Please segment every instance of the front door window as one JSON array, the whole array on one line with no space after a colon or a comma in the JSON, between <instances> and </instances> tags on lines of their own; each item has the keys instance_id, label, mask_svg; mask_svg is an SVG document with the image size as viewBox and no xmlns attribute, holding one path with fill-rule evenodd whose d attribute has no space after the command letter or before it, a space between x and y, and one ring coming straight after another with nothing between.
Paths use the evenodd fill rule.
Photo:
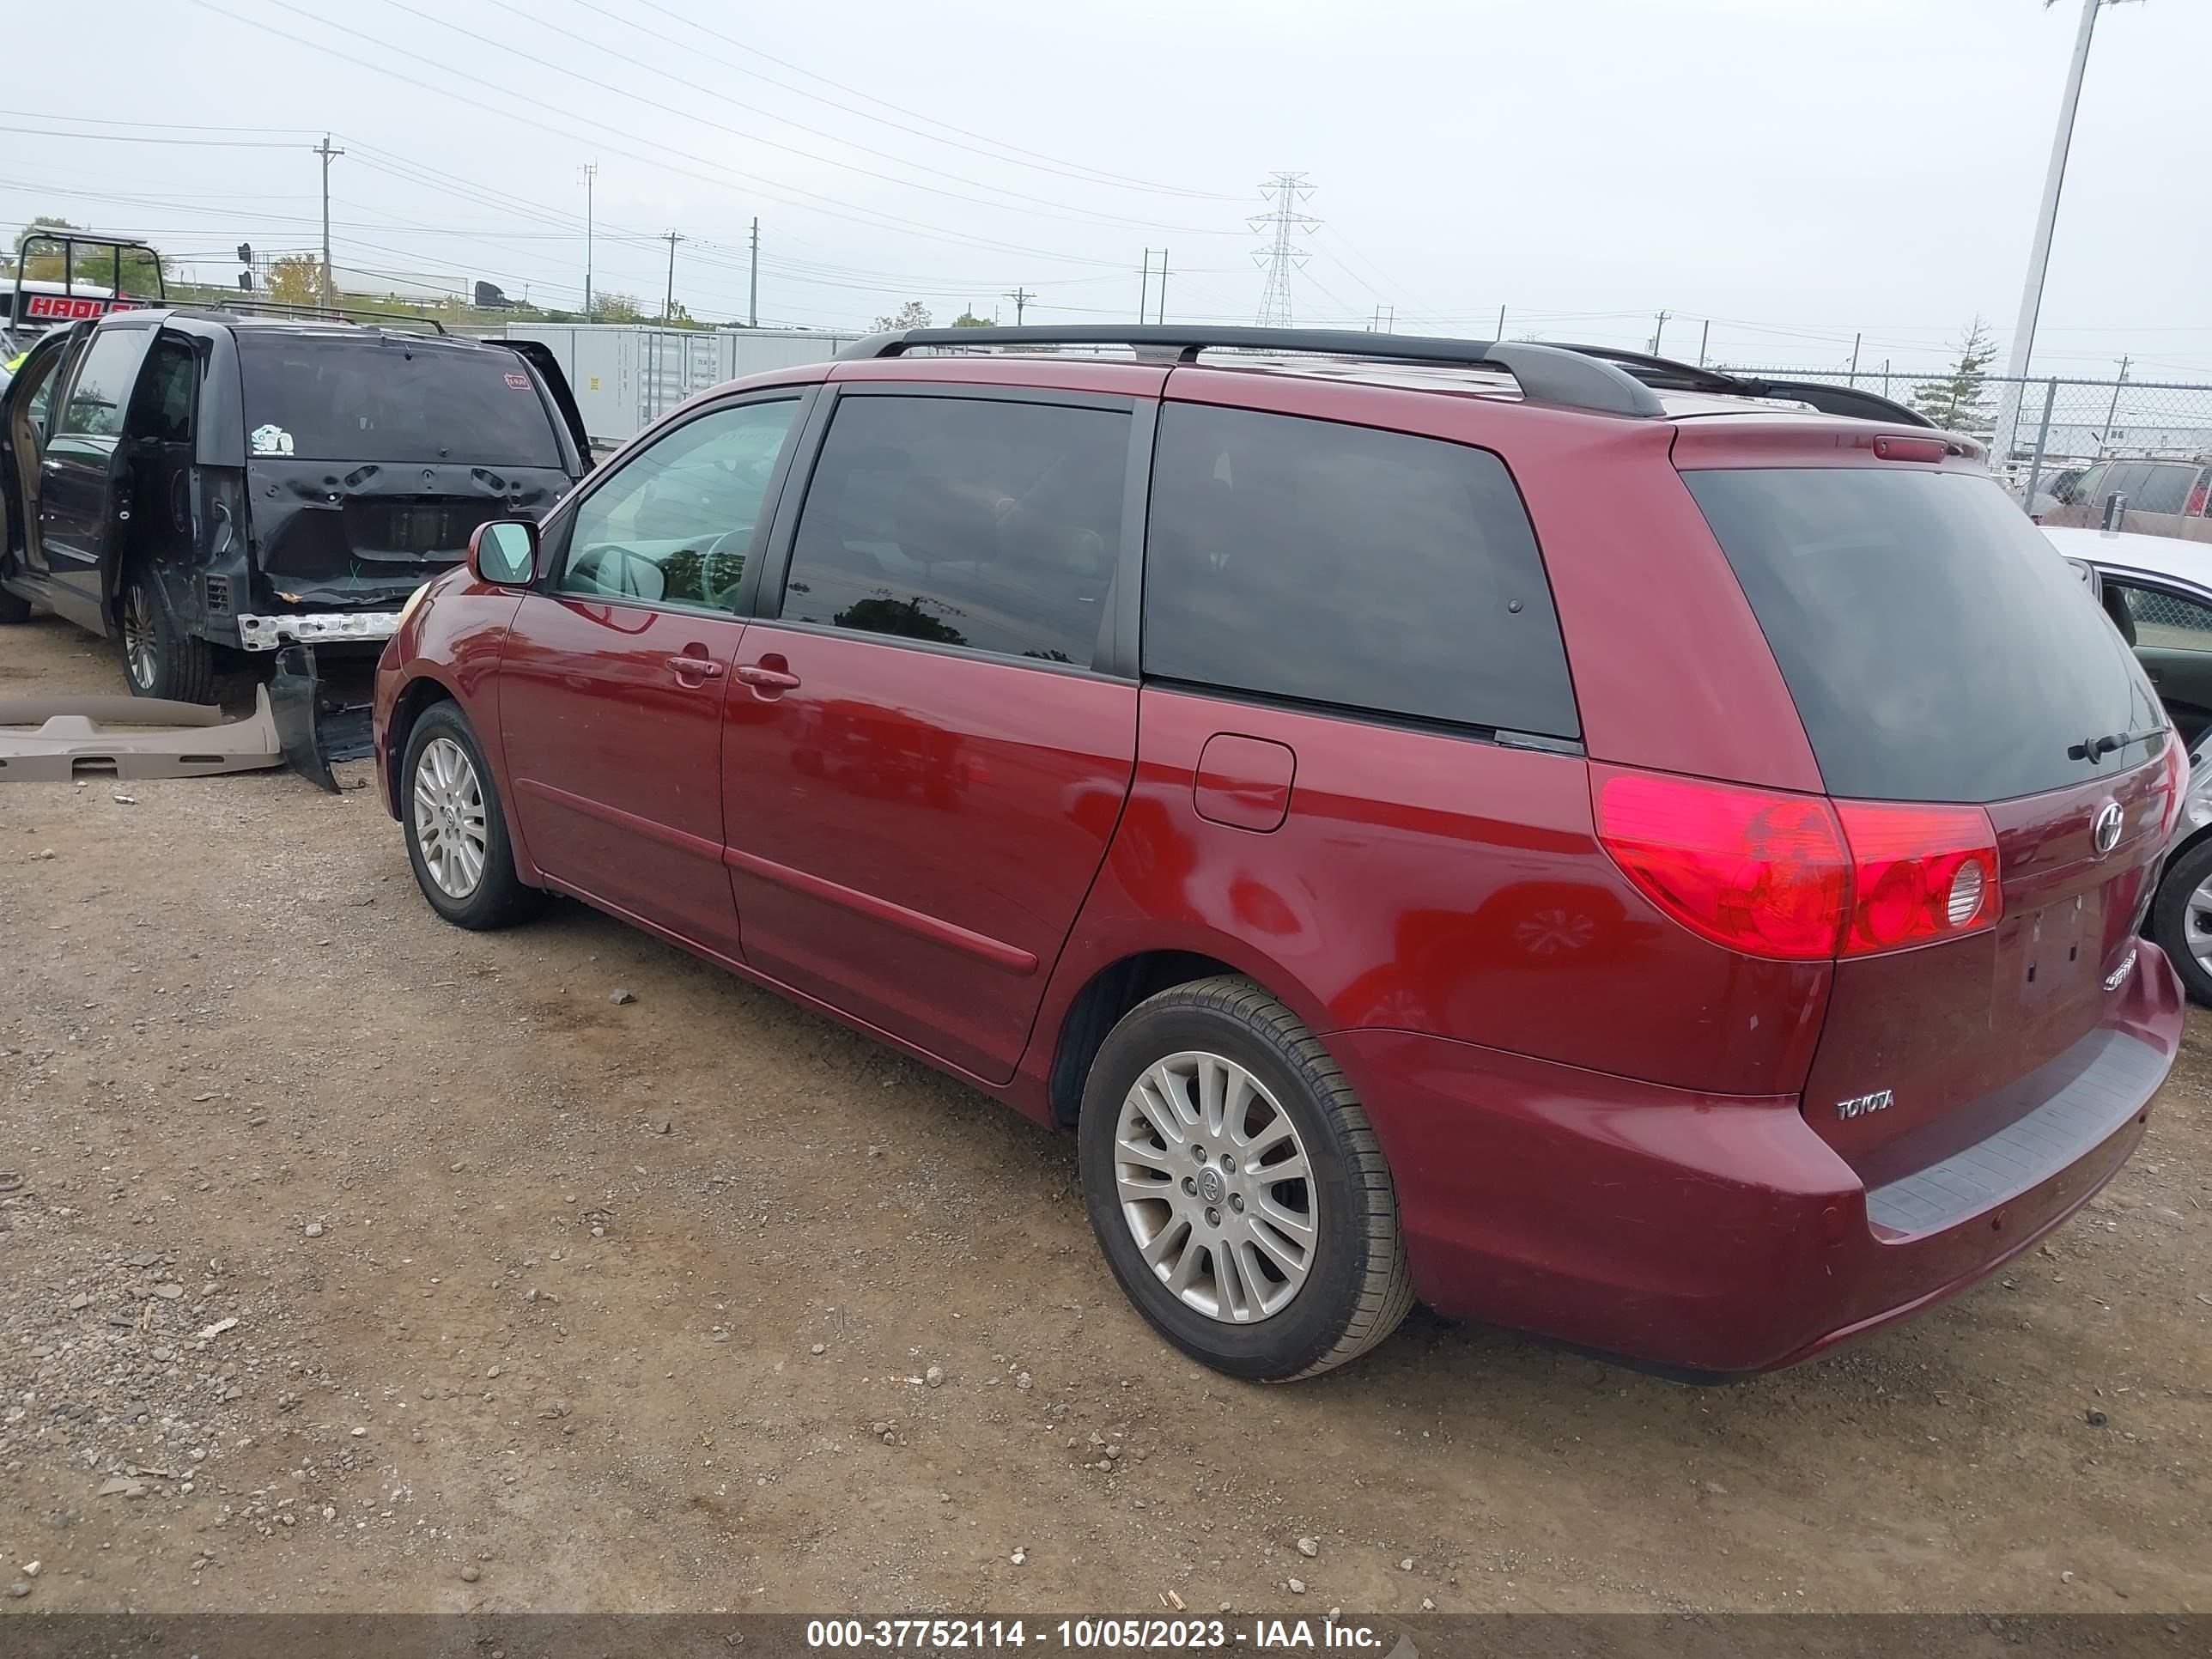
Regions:
<instances>
[{"instance_id":1,"label":"front door window","mask_svg":"<svg viewBox=\"0 0 2212 1659\"><path fill-rule=\"evenodd\" d=\"M717 410L680 427L629 460L577 507L556 587L565 595L732 613L780 451L799 406L795 398Z\"/></svg>"}]
</instances>

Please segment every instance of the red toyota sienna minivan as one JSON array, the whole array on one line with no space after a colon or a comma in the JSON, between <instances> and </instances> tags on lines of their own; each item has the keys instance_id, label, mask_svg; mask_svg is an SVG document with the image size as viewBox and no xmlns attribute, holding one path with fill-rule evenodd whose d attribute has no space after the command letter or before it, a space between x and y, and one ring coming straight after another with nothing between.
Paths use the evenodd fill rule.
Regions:
<instances>
[{"instance_id":1,"label":"red toyota sienna minivan","mask_svg":"<svg viewBox=\"0 0 2212 1659\"><path fill-rule=\"evenodd\" d=\"M1239 1377L1292 1379L1358 1356L1421 1301L1686 1375L1780 1367L1934 1303L2028 1247L2107 1182L2137 1142L2181 1030L2176 975L2137 931L2185 769L2150 685L2077 578L1985 473L1971 439L1738 398L1662 394L1616 364L1558 348L1381 336L1173 328L913 331L716 390L641 434L538 526L502 521L412 600L380 663L374 711L379 779L429 904L461 927L502 926L565 893L834 1016L1076 1135L1082 1184L1105 1261L1139 1310L1185 1352Z\"/></svg>"}]
</instances>

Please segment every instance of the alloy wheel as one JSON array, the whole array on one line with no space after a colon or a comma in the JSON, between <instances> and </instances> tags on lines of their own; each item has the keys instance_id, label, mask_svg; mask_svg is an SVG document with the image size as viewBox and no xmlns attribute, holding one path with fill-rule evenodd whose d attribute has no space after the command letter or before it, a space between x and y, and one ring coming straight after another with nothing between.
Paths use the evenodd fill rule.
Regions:
<instances>
[{"instance_id":1,"label":"alloy wheel","mask_svg":"<svg viewBox=\"0 0 2212 1659\"><path fill-rule=\"evenodd\" d=\"M1224 1323L1250 1324L1279 1313L1304 1288L1316 1258L1320 1230L1314 1178L1304 1146L1288 1112L1260 1079L1238 1062L1210 1052L1183 1052L1164 1057L1139 1077L1123 1101L1115 1133L1115 1171L1121 1213L1147 1267L1186 1307Z\"/></svg>"},{"instance_id":2,"label":"alloy wheel","mask_svg":"<svg viewBox=\"0 0 2212 1659\"><path fill-rule=\"evenodd\" d=\"M467 751L452 738L441 736L426 744L417 760L412 791L413 823L423 866L440 890L453 900L464 901L474 895L484 872L489 841L483 786Z\"/></svg>"},{"instance_id":3,"label":"alloy wheel","mask_svg":"<svg viewBox=\"0 0 2212 1659\"><path fill-rule=\"evenodd\" d=\"M2212 878L2209 878L2191 893L2186 908L2186 935L2191 953L2208 974L2212 974Z\"/></svg>"},{"instance_id":4,"label":"alloy wheel","mask_svg":"<svg viewBox=\"0 0 2212 1659\"><path fill-rule=\"evenodd\" d=\"M152 690L157 676L157 643L152 598L143 582L133 580L125 590L121 618L123 647L127 671L135 684L143 690Z\"/></svg>"}]
</instances>

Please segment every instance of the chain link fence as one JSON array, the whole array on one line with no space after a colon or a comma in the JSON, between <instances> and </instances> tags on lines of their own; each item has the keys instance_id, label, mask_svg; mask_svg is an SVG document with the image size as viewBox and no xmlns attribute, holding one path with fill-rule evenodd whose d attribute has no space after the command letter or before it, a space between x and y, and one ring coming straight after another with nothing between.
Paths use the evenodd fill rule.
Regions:
<instances>
[{"instance_id":1,"label":"chain link fence","mask_svg":"<svg viewBox=\"0 0 2212 1659\"><path fill-rule=\"evenodd\" d=\"M1988 375L1960 376L1948 368L1905 372L1887 366L1850 371L1728 365L1730 372L1855 386L1915 407L1941 424L1987 441L1992 470L2023 496L2032 483L2039 496L2096 463L2119 460L2184 462L2212 460L2212 383L2037 377L2022 380ZM2171 504L2136 498L2130 504L2148 510L2182 513L2186 508L2186 494ZM2136 481L2166 487L2162 477Z\"/></svg>"}]
</instances>

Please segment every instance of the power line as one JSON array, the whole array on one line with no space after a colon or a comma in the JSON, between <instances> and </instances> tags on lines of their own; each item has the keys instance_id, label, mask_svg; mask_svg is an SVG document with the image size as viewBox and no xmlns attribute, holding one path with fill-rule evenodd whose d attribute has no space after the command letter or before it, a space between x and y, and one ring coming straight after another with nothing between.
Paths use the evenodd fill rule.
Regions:
<instances>
[{"instance_id":1,"label":"power line","mask_svg":"<svg viewBox=\"0 0 2212 1659\"><path fill-rule=\"evenodd\" d=\"M947 233L927 224L871 210L847 211L836 205L836 198L793 186L766 188L759 179L726 167L719 170L757 192L807 211L881 230L1060 263L1111 267L1117 262ZM190 0L192 4L230 21L467 106L573 142L575 132L544 120L489 106L484 100L487 92L528 104L528 99L472 80L465 94L436 85L213 3L213 0ZM727 180L609 144L606 149L660 171L726 189ZM569 121L622 137L630 137L620 129L571 113ZM384 44L374 37L337 23L320 24L376 46ZM690 159L674 147L638 139L655 149Z\"/></svg>"},{"instance_id":2,"label":"power line","mask_svg":"<svg viewBox=\"0 0 2212 1659\"><path fill-rule=\"evenodd\" d=\"M750 44L707 27L653 0L638 1L692 30L858 98L944 130L1010 153L1002 156L940 137L931 140L976 154L1066 176L1159 194L1227 202L1243 199L1237 195L1155 183L1076 163L1058 161L1040 152L988 137L861 91L780 58ZM920 137L932 137L913 128L804 90L778 79L708 54L701 53L740 72L839 109ZM629 30L642 29L634 18L619 15L586 0L575 2ZM645 29L663 40L696 52L696 46Z\"/></svg>"},{"instance_id":3,"label":"power line","mask_svg":"<svg viewBox=\"0 0 2212 1659\"><path fill-rule=\"evenodd\" d=\"M928 191L972 204L1006 210L1003 204L911 179L796 147L676 106L517 47L512 42L479 33L400 0L382 0L394 9L590 86L742 140L821 165L835 167L909 189ZM908 165L943 178L1002 195L1025 204L1025 210L1048 210L1042 216L1083 222L1102 221L1144 228L1172 229L1195 235L1231 234L1114 216L1060 212L1053 200L1011 191L915 161ZM732 101L714 89L547 22L532 12L520 11L528 21L577 40L601 52L720 101ZM874 155L884 153L787 119L787 125ZM508 10L521 10L502 0L491 0Z\"/></svg>"},{"instance_id":4,"label":"power line","mask_svg":"<svg viewBox=\"0 0 2212 1659\"><path fill-rule=\"evenodd\" d=\"M70 143L82 141L147 143L176 147L255 148L290 149L296 147L293 142L282 140L191 139L124 134L82 133L57 133L51 129L0 125L0 131L68 139Z\"/></svg>"}]
</instances>

